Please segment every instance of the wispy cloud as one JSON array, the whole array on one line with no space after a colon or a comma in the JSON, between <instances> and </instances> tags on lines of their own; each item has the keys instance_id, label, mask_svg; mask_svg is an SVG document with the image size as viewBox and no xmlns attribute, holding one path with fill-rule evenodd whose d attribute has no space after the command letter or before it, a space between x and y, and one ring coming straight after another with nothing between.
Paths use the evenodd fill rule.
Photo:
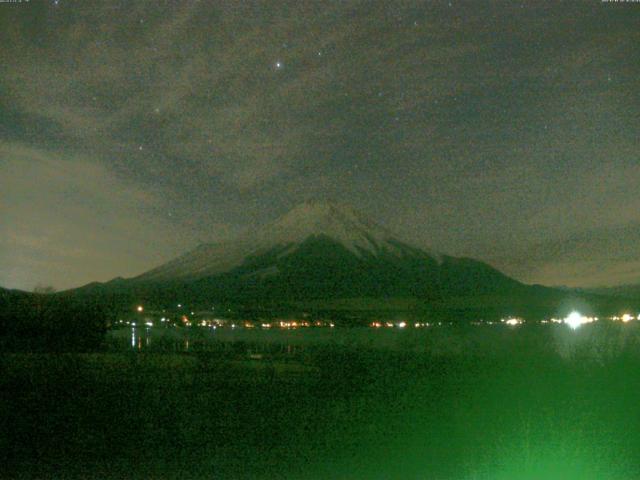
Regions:
<instances>
[{"instance_id":1,"label":"wispy cloud","mask_svg":"<svg viewBox=\"0 0 640 480\"><path fill-rule=\"evenodd\" d=\"M0 238L0 262L4 267L0 273L0 284L29 288L34 281L53 284L59 287L75 286L93 280L105 280L120 275L133 275L153 266L161 261L181 252L196 241L194 230L181 229L182 222L164 215L166 205L157 193L122 180L96 161L81 157L36 149L20 144L0 143L0 162L2 166L0 189L3 193L0 215L0 224L3 234ZM18 267L25 262L35 266L48 262L65 266L62 272L30 271L26 273Z\"/></svg>"}]
</instances>

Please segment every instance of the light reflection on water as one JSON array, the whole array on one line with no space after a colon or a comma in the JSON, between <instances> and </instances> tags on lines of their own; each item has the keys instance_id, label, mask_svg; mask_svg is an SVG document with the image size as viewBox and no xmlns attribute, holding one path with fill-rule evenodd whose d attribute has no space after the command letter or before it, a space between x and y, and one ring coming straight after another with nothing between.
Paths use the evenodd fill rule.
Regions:
<instances>
[{"instance_id":1,"label":"light reflection on water","mask_svg":"<svg viewBox=\"0 0 640 480\"><path fill-rule=\"evenodd\" d=\"M138 327L131 327L130 337L131 341L131 349L141 350L143 346L143 341L145 347L149 347L151 339L152 334L148 326L144 331L139 331Z\"/></svg>"},{"instance_id":2,"label":"light reflection on water","mask_svg":"<svg viewBox=\"0 0 640 480\"><path fill-rule=\"evenodd\" d=\"M312 347L334 347L352 349L378 349L441 355L474 355L488 353L498 353L515 348L542 348L568 358L578 353L592 357L604 357L613 355L622 349L631 346L640 348L640 326L610 324L586 325L575 331L564 325L551 324L527 327L521 326L516 329L505 326L482 327L454 326L420 329L328 328L281 329L187 328L145 327L138 326L110 331L107 336L109 348L115 351L156 351L160 352L241 351L252 354L273 353L288 356L296 355Z\"/></svg>"},{"instance_id":3,"label":"light reflection on water","mask_svg":"<svg viewBox=\"0 0 640 480\"><path fill-rule=\"evenodd\" d=\"M111 330L107 337L110 348L118 351L127 350L144 351L142 350L181 352L219 350L234 344L243 344L249 353L263 353L277 351L282 354L289 355L294 355L303 350L304 345L333 343L333 339L316 331L300 331L296 332L276 331L267 332L259 330L255 331L236 329L225 330L209 328L174 329L133 326L126 329Z\"/></svg>"}]
</instances>

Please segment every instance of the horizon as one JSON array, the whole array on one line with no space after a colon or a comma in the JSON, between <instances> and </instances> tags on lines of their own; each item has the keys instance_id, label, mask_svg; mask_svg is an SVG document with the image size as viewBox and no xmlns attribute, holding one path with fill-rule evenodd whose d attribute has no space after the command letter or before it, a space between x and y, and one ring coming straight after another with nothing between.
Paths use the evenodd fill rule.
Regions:
<instances>
[{"instance_id":1,"label":"horizon","mask_svg":"<svg viewBox=\"0 0 640 480\"><path fill-rule=\"evenodd\" d=\"M94 284L101 284L120 279L132 279L156 269L182 256L190 253L199 247L213 244L232 245L235 241L249 238L268 227L276 224L284 218L296 211L300 212L306 206L314 206L327 207L353 212L359 216L365 221L370 222L376 227L381 227L389 233L392 239L401 241L406 244L420 249L431 256L437 256L442 255L457 258L473 258L464 255L460 256L451 255L447 252L434 251L427 247L420 246L396 237L395 233L377 222L372 218L365 215L351 204L337 202L332 200L323 200L315 198L305 200L270 221L260 225L251 225L241 230L236 236L217 242L199 242L176 256L168 259L160 264L156 264L145 270L128 275L118 275L105 279L94 279L80 285L74 285L62 288L40 282L30 288L17 288L0 285L0 287L27 292L46 289L51 292L56 292L72 290ZM512 277L525 285L540 285L554 288L579 290L583 288L592 289L637 286L633 283L614 285L596 285L583 287L579 286L559 285L548 285L532 282L531 283ZM497 268L491 263L475 258L493 267ZM313 235L326 234L318 232Z\"/></svg>"},{"instance_id":2,"label":"horizon","mask_svg":"<svg viewBox=\"0 0 640 480\"><path fill-rule=\"evenodd\" d=\"M372 227L382 227L391 236L387 238L400 241L412 247L417 247L432 257L449 256L447 252L437 252L406 242L396 237L394 232L388 230L349 204L336 202L332 200L309 199L304 201L265 224L257 226L249 226L235 237L221 242L213 242L215 244L232 244L236 241L254 237L269 227L277 224L293 213L303 214L309 216L318 212L317 208L309 210L304 207L320 207L320 211L326 207L337 210L338 212L345 211L356 214L360 220L370 223ZM167 263L195 251L200 247L211 245L212 242L202 242L162 264L154 266L142 272L139 272L127 277L120 275L104 280L93 280L81 285L72 286L68 288L58 289L50 285L38 284L32 289L41 293L45 290L49 293L73 290L95 284L102 284L117 280L126 280L133 279L162 267ZM573 287L565 285L547 285L523 282L515 277L515 279L527 285L538 285L555 288L579 290L583 288L589 289L610 288L616 288L611 286ZM332 238L331 234L323 231L321 227L315 226L312 236L325 235L334 241L345 244L336 238ZM623 284L616 287L637 286L634 284ZM14 289L22 291L32 291L23 289ZM453 258L471 258L461 256ZM491 267L495 267L488 263Z\"/></svg>"}]
</instances>

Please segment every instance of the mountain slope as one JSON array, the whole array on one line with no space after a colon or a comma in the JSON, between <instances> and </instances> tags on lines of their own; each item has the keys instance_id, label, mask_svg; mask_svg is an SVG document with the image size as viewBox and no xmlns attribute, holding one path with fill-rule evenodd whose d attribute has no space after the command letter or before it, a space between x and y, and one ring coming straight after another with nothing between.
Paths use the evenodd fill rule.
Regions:
<instances>
[{"instance_id":1,"label":"mountain slope","mask_svg":"<svg viewBox=\"0 0 640 480\"><path fill-rule=\"evenodd\" d=\"M197 279L228 272L242 265L247 259L268 256L277 250L277 257L293 254L307 239L323 236L332 240L346 249L355 257L389 255L399 256L417 253L421 256L427 255L437 260L439 255L410 247L395 239L390 232L364 217L353 209L327 202L308 202L300 205L275 221L232 242L205 244L157 268L135 278L140 281L162 281L180 279Z\"/></svg>"},{"instance_id":2,"label":"mountain slope","mask_svg":"<svg viewBox=\"0 0 640 480\"><path fill-rule=\"evenodd\" d=\"M245 235L233 242L205 244L169 262L132 279L116 279L101 285L92 284L75 291L85 295L99 297L113 305L144 301L165 305L188 303L192 305L209 305L218 302L251 306L328 302L340 299L366 298L371 299L411 298L430 304L441 304L449 299L482 295L523 295L528 287L510 278L486 264L475 260L444 255L410 245L398 239L391 233L350 208L330 203L315 202L302 204L275 221Z\"/></svg>"},{"instance_id":3,"label":"mountain slope","mask_svg":"<svg viewBox=\"0 0 640 480\"><path fill-rule=\"evenodd\" d=\"M616 312L621 308L633 305L586 293L525 285L507 276L483 262L467 258L457 258L413 246L398 239L391 233L350 208L330 203L304 203L273 222L251 232L233 242L205 244L163 265L132 279L118 278L104 284L92 284L59 295L82 295L86 301L128 311L138 302L173 309L178 303L210 309L213 304L231 305L247 312L273 312L302 311L333 312L353 308L376 315L383 310L391 311L404 305L417 315L445 319L499 318L506 315L518 315L531 318L559 315L577 307L583 311Z\"/></svg>"}]
</instances>

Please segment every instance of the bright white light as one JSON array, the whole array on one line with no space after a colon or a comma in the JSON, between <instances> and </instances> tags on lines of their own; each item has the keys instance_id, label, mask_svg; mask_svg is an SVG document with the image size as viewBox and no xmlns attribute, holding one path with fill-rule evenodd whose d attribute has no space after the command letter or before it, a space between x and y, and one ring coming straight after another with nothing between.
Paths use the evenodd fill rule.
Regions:
<instances>
[{"instance_id":1,"label":"bright white light","mask_svg":"<svg viewBox=\"0 0 640 480\"><path fill-rule=\"evenodd\" d=\"M579 313L574 311L567 316L564 320L564 323L575 330L588 320Z\"/></svg>"},{"instance_id":2,"label":"bright white light","mask_svg":"<svg viewBox=\"0 0 640 480\"><path fill-rule=\"evenodd\" d=\"M142 312L143 311L143 307L144 306L141 305L137 306L137 310L138 312Z\"/></svg>"},{"instance_id":3,"label":"bright white light","mask_svg":"<svg viewBox=\"0 0 640 480\"><path fill-rule=\"evenodd\" d=\"M151 322L146 322L145 324L150 327L154 326L153 325L153 323Z\"/></svg>"},{"instance_id":4,"label":"bright white light","mask_svg":"<svg viewBox=\"0 0 640 480\"><path fill-rule=\"evenodd\" d=\"M626 323L634 319L633 318L630 314L625 313L622 317L621 320Z\"/></svg>"},{"instance_id":5,"label":"bright white light","mask_svg":"<svg viewBox=\"0 0 640 480\"><path fill-rule=\"evenodd\" d=\"M507 317L509 318L504 319L506 318L501 319L501 322L506 324L510 326L516 326L521 324L524 323L522 319L515 317Z\"/></svg>"},{"instance_id":6,"label":"bright white light","mask_svg":"<svg viewBox=\"0 0 640 480\"><path fill-rule=\"evenodd\" d=\"M400 322L398 325L399 328L405 328L406 326L406 322Z\"/></svg>"}]
</instances>

